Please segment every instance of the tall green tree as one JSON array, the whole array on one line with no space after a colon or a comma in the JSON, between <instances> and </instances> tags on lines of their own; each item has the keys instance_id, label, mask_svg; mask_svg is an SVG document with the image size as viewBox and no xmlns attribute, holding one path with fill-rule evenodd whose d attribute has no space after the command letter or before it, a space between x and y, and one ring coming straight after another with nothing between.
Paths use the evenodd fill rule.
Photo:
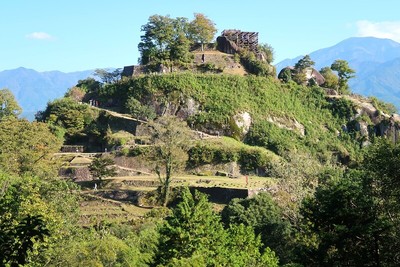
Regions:
<instances>
[{"instance_id":1,"label":"tall green tree","mask_svg":"<svg viewBox=\"0 0 400 267\"><path fill-rule=\"evenodd\" d=\"M89 169L93 177L99 179L100 181L104 179L106 177L111 177L116 175L116 172L115 163L113 159L109 157L98 157L93 160L89 167Z\"/></svg>"},{"instance_id":2,"label":"tall green tree","mask_svg":"<svg viewBox=\"0 0 400 267\"><path fill-rule=\"evenodd\" d=\"M16 118L21 114L22 110L20 106L18 104L14 96L10 90L6 88L2 89L0 89L0 119L4 118L5 117L11 117Z\"/></svg>"},{"instance_id":3,"label":"tall green tree","mask_svg":"<svg viewBox=\"0 0 400 267\"><path fill-rule=\"evenodd\" d=\"M191 42L189 38L189 23L187 18L179 17L174 19L167 16L154 15L149 18L148 24L143 25L141 29L144 33L141 37L141 41L138 46L141 56L140 60L141 64L162 64L171 68L176 65L180 66L191 61L192 56L189 50L190 48Z\"/></svg>"},{"instance_id":4,"label":"tall green tree","mask_svg":"<svg viewBox=\"0 0 400 267\"><path fill-rule=\"evenodd\" d=\"M151 156L155 163L155 169L161 184L161 197L163 205L166 206L169 199L169 193L171 180L174 174L184 167L188 157L187 150L188 152L190 139L192 134L190 129L185 122L173 116L164 116L153 122L149 123L149 128L152 145L152 152Z\"/></svg>"},{"instance_id":5,"label":"tall green tree","mask_svg":"<svg viewBox=\"0 0 400 267\"><path fill-rule=\"evenodd\" d=\"M230 225L238 225L243 224L252 228L257 235L260 235L261 240L265 247L269 247L279 256L281 263L288 263L290 259L291 228L290 224L287 220L285 221L282 211L274 202L271 196L266 193L261 193L253 198L243 199L234 199L226 206L222 212L222 218L225 224Z\"/></svg>"},{"instance_id":6,"label":"tall green tree","mask_svg":"<svg viewBox=\"0 0 400 267\"><path fill-rule=\"evenodd\" d=\"M141 56L140 60L141 64L147 64L151 62L158 62L169 59L169 49L170 45L173 40L174 30L174 20L168 16L154 15L149 17L148 23L141 27L141 31L145 33L141 37L141 41L138 46Z\"/></svg>"},{"instance_id":7,"label":"tall green tree","mask_svg":"<svg viewBox=\"0 0 400 267\"><path fill-rule=\"evenodd\" d=\"M292 76L293 81L300 85L307 85L308 83L308 81L306 73L306 69L309 68L313 67L315 64L315 62L311 60L310 56L308 55L306 55L302 58L295 64L294 69Z\"/></svg>"},{"instance_id":8,"label":"tall green tree","mask_svg":"<svg viewBox=\"0 0 400 267\"><path fill-rule=\"evenodd\" d=\"M208 18L203 14L199 13L195 13L194 15L194 19L190 22L190 38L195 42L201 43L201 48L203 52L204 48L204 43L210 43L214 38L215 34L217 31L216 26L215 28L215 23Z\"/></svg>"},{"instance_id":9,"label":"tall green tree","mask_svg":"<svg viewBox=\"0 0 400 267\"><path fill-rule=\"evenodd\" d=\"M355 77L355 72L356 71L351 68L346 60L336 60L332 63L331 68L332 70L337 71L337 72L339 79L339 91L342 93L349 93L348 80Z\"/></svg>"},{"instance_id":10,"label":"tall green tree","mask_svg":"<svg viewBox=\"0 0 400 267\"><path fill-rule=\"evenodd\" d=\"M48 177L55 176L57 172L57 167L56 162L53 157L53 153L58 152L62 144L62 140L53 135L47 125L43 123L33 122L29 122L26 120L4 119L0 121L0 168L9 173L21 175L27 174L36 175L43 177Z\"/></svg>"},{"instance_id":11,"label":"tall green tree","mask_svg":"<svg viewBox=\"0 0 400 267\"><path fill-rule=\"evenodd\" d=\"M76 195L77 188L76 185L63 181L32 177L25 175L20 177L7 174L0 172L0 266L18 266L26 264L32 264L32 266L42 266L51 262L54 250L68 239L72 229L71 224L75 224L77 217L72 214L77 214L78 205Z\"/></svg>"},{"instance_id":12,"label":"tall green tree","mask_svg":"<svg viewBox=\"0 0 400 267\"><path fill-rule=\"evenodd\" d=\"M190 53L190 47L192 42L189 38L189 28L190 26L187 18L179 17L174 20L173 24L174 26L174 31L173 40L172 40L169 48L170 50L170 59L173 65L183 66L187 63L191 62L193 57L192 53Z\"/></svg>"},{"instance_id":13,"label":"tall green tree","mask_svg":"<svg viewBox=\"0 0 400 267\"><path fill-rule=\"evenodd\" d=\"M160 241L158 249L158 253L155 263L164 266L272 266L278 266L278 260L274 254L269 248L263 249L260 238L255 235L252 228L244 225L233 225L225 230L220 222L220 218L213 210L205 195L198 192L192 194L187 187L181 191L182 199L173 210L172 216L168 217L165 223L160 230Z\"/></svg>"},{"instance_id":14,"label":"tall green tree","mask_svg":"<svg viewBox=\"0 0 400 267\"><path fill-rule=\"evenodd\" d=\"M321 184L316 190L314 198L310 198L305 201L302 212L306 222L317 236L318 244L316 248L311 250L308 258L316 264L326 266L395 266L399 264L398 246L392 244L398 244L398 232L396 228L398 213L386 214L381 198L376 195L375 191L374 178L364 171L356 171L352 170L345 173L344 177L336 176Z\"/></svg>"},{"instance_id":15,"label":"tall green tree","mask_svg":"<svg viewBox=\"0 0 400 267\"><path fill-rule=\"evenodd\" d=\"M159 253L156 260L164 266L168 265L174 260L180 260L183 258L189 258L201 260L207 266L218 261L217 257L223 255L223 245L227 237L218 216L212 209L211 205L207 200L206 196L196 191L193 195L188 188L184 188L181 193L182 194L180 203L173 210L173 215L167 218L166 222L160 230L160 238Z\"/></svg>"}]
</instances>

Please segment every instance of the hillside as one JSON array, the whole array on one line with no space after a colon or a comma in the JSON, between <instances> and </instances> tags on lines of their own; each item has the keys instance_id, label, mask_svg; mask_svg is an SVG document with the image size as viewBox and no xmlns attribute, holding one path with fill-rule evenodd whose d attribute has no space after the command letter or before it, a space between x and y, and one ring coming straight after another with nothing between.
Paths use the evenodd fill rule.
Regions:
<instances>
[{"instance_id":1,"label":"hillside","mask_svg":"<svg viewBox=\"0 0 400 267\"><path fill-rule=\"evenodd\" d=\"M23 116L32 119L36 112L45 108L47 102L60 97L64 95L67 90L78 82L78 80L84 79L92 75L93 71L91 70L67 73L59 72L61 71L38 72L34 70L21 67L13 70L7 70L0 72L0 88L7 88L11 90L19 103L23 110Z\"/></svg>"},{"instance_id":2,"label":"hillside","mask_svg":"<svg viewBox=\"0 0 400 267\"><path fill-rule=\"evenodd\" d=\"M315 51L309 54L312 59L316 64L316 68L319 69L326 66L330 66L336 59L343 59L349 62L350 67L356 70L356 77L349 82L352 92L367 96L375 96L383 100L394 104L399 110L400 106L400 95L398 90L400 84L397 78L399 69L398 64L400 57L400 44L394 41L387 39L382 39L370 37L359 37L347 39L333 46ZM293 66L302 56L296 58L284 60L276 65L278 71L284 67L289 66Z\"/></svg>"},{"instance_id":3,"label":"hillside","mask_svg":"<svg viewBox=\"0 0 400 267\"><path fill-rule=\"evenodd\" d=\"M171 114L186 120L192 129L201 131L209 134L230 136L249 144L266 148L279 155L284 156L291 151L300 151L311 155L322 162L330 162L335 157L343 158L356 156L353 152L357 146L357 140L346 137L350 134L342 131L342 125L347 123L349 118L336 109L334 102L330 102L322 89L299 86L291 84L283 84L271 78L213 74L173 73L162 75L149 75L130 78L114 84L106 84L101 90L87 93L92 97L102 103L104 108L124 113L134 112L135 117L144 118L154 112L157 116ZM107 114L100 113L92 118L92 122L86 119L85 124L79 131L83 137L88 135L93 123L105 131L107 123L113 132L121 131L121 125L111 121L107 122ZM63 115L59 105L68 106L69 113L76 108L84 112L90 112L89 107L76 106L71 102L60 101L50 105L44 113L44 120L48 119L48 114L57 109L59 113L59 118L53 118L58 124L63 123ZM140 103L142 112L136 113L128 107L133 98ZM76 140L76 134L69 123L71 130L66 129L71 141ZM103 142L102 146L111 149L110 144ZM105 135L105 132L100 132L99 136ZM99 122L106 125L100 127Z\"/></svg>"}]
</instances>

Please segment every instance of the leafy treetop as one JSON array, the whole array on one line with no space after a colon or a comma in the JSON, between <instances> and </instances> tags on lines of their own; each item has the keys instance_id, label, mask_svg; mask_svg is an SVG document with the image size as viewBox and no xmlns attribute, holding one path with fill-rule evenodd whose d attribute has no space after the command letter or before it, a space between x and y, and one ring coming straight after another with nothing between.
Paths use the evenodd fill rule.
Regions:
<instances>
[{"instance_id":1,"label":"leafy treetop","mask_svg":"<svg viewBox=\"0 0 400 267\"><path fill-rule=\"evenodd\" d=\"M311 60L310 56L309 55L305 55L303 58L298 61L295 65L295 69L302 71L307 68L312 67L315 65L315 62Z\"/></svg>"},{"instance_id":2,"label":"leafy treetop","mask_svg":"<svg viewBox=\"0 0 400 267\"><path fill-rule=\"evenodd\" d=\"M149 18L147 24L143 25L141 29L144 33L141 37L141 41L138 46L141 55L140 62L142 64L154 63L173 64L181 64L190 62L191 58L189 51L191 45L195 42L200 42L203 44L212 40L216 31L214 23L202 14L196 13L195 18L192 22L189 22L187 18L179 17L174 19L168 16L154 15Z\"/></svg>"},{"instance_id":3,"label":"leafy treetop","mask_svg":"<svg viewBox=\"0 0 400 267\"><path fill-rule=\"evenodd\" d=\"M207 43L212 41L217 30L215 26L215 23L209 19L203 14L199 13L195 13L194 16L195 16L194 20L190 22L190 37L194 42L198 42L202 44L202 50L204 49L203 44Z\"/></svg>"},{"instance_id":4,"label":"leafy treetop","mask_svg":"<svg viewBox=\"0 0 400 267\"><path fill-rule=\"evenodd\" d=\"M15 99L14 95L12 93L9 89L5 88L0 90L0 119L1 119L5 117L11 117L9 116L16 118L21 114L22 110Z\"/></svg>"}]
</instances>

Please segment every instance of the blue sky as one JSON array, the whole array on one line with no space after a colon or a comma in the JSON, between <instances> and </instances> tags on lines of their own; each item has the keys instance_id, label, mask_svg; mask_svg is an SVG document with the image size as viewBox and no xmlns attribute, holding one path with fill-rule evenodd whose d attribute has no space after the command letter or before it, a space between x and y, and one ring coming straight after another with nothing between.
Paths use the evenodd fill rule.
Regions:
<instances>
[{"instance_id":1,"label":"blue sky","mask_svg":"<svg viewBox=\"0 0 400 267\"><path fill-rule=\"evenodd\" d=\"M203 13L215 22L219 34L223 29L239 29L245 31L259 31L259 42L271 44L275 51L275 64L284 59L307 54L315 50L331 46L347 38L355 36L372 36L391 39L400 42L400 0L338 0L334 1L312 0L305 1L293 0L254 0L250 1L222 0L148 0L144 1L128 0L35 0L2 0L0 4L0 71L20 67L31 68L40 71L58 70L68 72L98 68L115 67L136 64L139 56L137 45L140 41L141 25L146 24L148 17L155 14L193 19L193 13Z\"/></svg>"}]
</instances>

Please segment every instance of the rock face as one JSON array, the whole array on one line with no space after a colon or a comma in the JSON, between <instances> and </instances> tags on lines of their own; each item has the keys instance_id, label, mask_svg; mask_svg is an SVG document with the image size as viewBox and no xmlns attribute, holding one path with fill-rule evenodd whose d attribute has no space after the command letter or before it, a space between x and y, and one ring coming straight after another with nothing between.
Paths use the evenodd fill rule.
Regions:
<instances>
[{"instance_id":1,"label":"rock face","mask_svg":"<svg viewBox=\"0 0 400 267\"><path fill-rule=\"evenodd\" d=\"M181 117L186 118L190 116L194 115L199 112L199 108L200 106L198 103L197 104L193 98L189 98L182 104L184 105L180 107L182 108L177 112L177 116Z\"/></svg>"},{"instance_id":2,"label":"rock face","mask_svg":"<svg viewBox=\"0 0 400 267\"><path fill-rule=\"evenodd\" d=\"M250 127L252 123L252 119L249 113L247 112L242 112L238 114L236 114L233 118L233 119L237 127L241 130L241 134L244 136L245 135L249 132Z\"/></svg>"},{"instance_id":3,"label":"rock face","mask_svg":"<svg viewBox=\"0 0 400 267\"><path fill-rule=\"evenodd\" d=\"M298 134L302 136L305 136L305 127L295 119L293 118L270 117L269 117L268 116L267 121L273 124L282 129L286 129L297 133Z\"/></svg>"},{"instance_id":4,"label":"rock face","mask_svg":"<svg viewBox=\"0 0 400 267\"><path fill-rule=\"evenodd\" d=\"M368 145L370 137L375 136L388 138L390 140L395 143L400 142L400 115L396 114L388 115L374 107L370 100L362 98L358 96L334 96L332 95L328 97L334 101L339 98L345 98L348 100L352 101L355 106L355 114L347 124L342 127L342 130L346 129L346 132L354 131L358 133L363 146Z\"/></svg>"}]
</instances>

